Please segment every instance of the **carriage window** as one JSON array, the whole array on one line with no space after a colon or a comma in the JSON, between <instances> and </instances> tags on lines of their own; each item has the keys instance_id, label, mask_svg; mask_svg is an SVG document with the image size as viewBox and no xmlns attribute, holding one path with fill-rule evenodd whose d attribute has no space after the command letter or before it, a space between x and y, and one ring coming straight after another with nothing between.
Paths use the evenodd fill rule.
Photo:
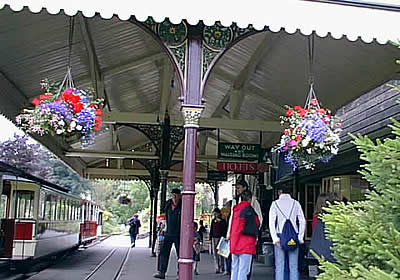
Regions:
<instances>
[{"instance_id":1,"label":"carriage window","mask_svg":"<svg viewBox=\"0 0 400 280\"><path fill-rule=\"evenodd\" d=\"M69 220L71 220L71 209L70 202L71 204L70 200L65 200L66 214L66 218L64 219Z\"/></svg>"},{"instance_id":2,"label":"carriage window","mask_svg":"<svg viewBox=\"0 0 400 280\"><path fill-rule=\"evenodd\" d=\"M58 209L56 209L57 203L56 197L52 196L51 203L51 220L55 220L57 219L57 215Z\"/></svg>"},{"instance_id":3,"label":"carriage window","mask_svg":"<svg viewBox=\"0 0 400 280\"><path fill-rule=\"evenodd\" d=\"M45 194L42 190L40 193L39 206L39 218L42 218L43 220L45 213Z\"/></svg>"},{"instance_id":4,"label":"carriage window","mask_svg":"<svg viewBox=\"0 0 400 280\"><path fill-rule=\"evenodd\" d=\"M65 200L63 199L61 200L60 201L60 220L65 220Z\"/></svg>"},{"instance_id":5,"label":"carriage window","mask_svg":"<svg viewBox=\"0 0 400 280\"><path fill-rule=\"evenodd\" d=\"M72 215L71 220L75 220L76 218L76 205L74 201L71 201L71 207Z\"/></svg>"},{"instance_id":6,"label":"carriage window","mask_svg":"<svg viewBox=\"0 0 400 280\"><path fill-rule=\"evenodd\" d=\"M8 199L6 195L2 194L0 198L0 219L2 219L6 218L6 214L7 200Z\"/></svg>"},{"instance_id":7,"label":"carriage window","mask_svg":"<svg viewBox=\"0 0 400 280\"><path fill-rule=\"evenodd\" d=\"M50 195L46 195L45 206L45 217L44 217L45 219L50 220L51 218L51 197Z\"/></svg>"},{"instance_id":8,"label":"carriage window","mask_svg":"<svg viewBox=\"0 0 400 280\"><path fill-rule=\"evenodd\" d=\"M17 201L17 213L16 218L33 218L34 202L34 193L33 191L29 191L23 190L25 191L14 191L14 195Z\"/></svg>"}]
</instances>

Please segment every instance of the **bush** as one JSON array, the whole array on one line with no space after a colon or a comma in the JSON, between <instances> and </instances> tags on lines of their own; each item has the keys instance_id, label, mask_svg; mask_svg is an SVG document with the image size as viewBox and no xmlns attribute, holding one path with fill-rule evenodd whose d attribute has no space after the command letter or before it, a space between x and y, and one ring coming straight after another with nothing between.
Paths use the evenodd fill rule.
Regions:
<instances>
[{"instance_id":1,"label":"bush","mask_svg":"<svg viewBox=\"0 0 400 280\"><path fill-rule=\"evenodd\" d=\"M321 262L321 268L324 272L317 277L322 280L352 280L393 280L400 279L400 123L394 120L394 125L390 126L393 130L394 139L377 140L376 144L366 136L353 137L353 142L361 153L361 159L366 161L361 172L374 188L365 201L334 205L329 208L330 213L323 216L328 236L335 244L333 250L337 263Z\"/></svg>"}]
</instances>

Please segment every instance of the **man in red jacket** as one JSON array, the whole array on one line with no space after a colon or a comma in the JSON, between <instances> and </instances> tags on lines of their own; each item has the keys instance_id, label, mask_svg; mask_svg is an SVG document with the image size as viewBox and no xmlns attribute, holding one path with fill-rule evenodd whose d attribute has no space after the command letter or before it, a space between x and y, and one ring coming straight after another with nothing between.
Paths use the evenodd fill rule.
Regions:
<instances>
[{"instance_id":1,"label":"man in red jacket","mask_svg":"<svg viewBox=\"0 0 400 280\"><path fill-rule=\"evenodd\" d=\"M258 230L260 223L257 215L251 205L252 193L248 190L246 190L241 193L241 202L233 207L232 224L230 231L230 248L232 256L232 263L231 280L246 280L251 266L252 255L256 254L256 238L258 235Z\"/></svg>"}]
</instances>

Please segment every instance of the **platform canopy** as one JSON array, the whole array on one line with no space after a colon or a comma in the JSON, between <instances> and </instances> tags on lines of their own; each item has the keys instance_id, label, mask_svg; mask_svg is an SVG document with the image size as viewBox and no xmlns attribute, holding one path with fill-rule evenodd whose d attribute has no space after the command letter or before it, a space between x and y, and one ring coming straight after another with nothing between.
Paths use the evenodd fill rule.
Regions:
<instances>
[{"instance_id":1,"label":"platform canopy","mask_svg":"<svg viewBox=\"0 0 400 280\"><path fill-rule=\"evenodd\" d=\"M390 80L399 78L399 67L394 61L400 57L400 50L388 41L397 41L400 36L400 14L393 3L382 9L377 9L308 1L207 1L112 1L0 0L0 112L11 120L40 92L39 82L43 79L62 80L66 72L68 57L69 16L76 15L71 64L75 84L80 87L90 86L99 89L98 94L107 100L104 117L106 125L94 144L83 150L76 139L47 136L36 138L81 174L88 174L93 177L111 178L149 175L136 159L157 160L159 156L148 138L131 125L135 124L160 124L167 108L173 125L182 126L180 92L177 75L165 50L156 38L143 29L142 23L151 15L156 22L162 22L167 18L174 23L196 24L202 21L207 25L214 25L218 20L226 27L235 22L241 27L251 25L261 32L255 32L227 49L211 71L204 88L205 108L202 115L198 140L198 175L204 177L208 161L211 169L216 162L217 141L237 143L261 143L264 148L273 147L279 140L280 132L279 117L284 111L284 105L304 105L308 91L309 61L307 54L308 35L315 31L315 52L314 65L316 94L324 106L336 110ZM173 176L181 176L183 149L180 143L174 155Z\"/></svg>"},{"instance_id":2,"label":"platform canopy","mask_svg":"<svg viewBox=\"0 0 400 280\"><path fill-rule=\"evenodd\" d=\"M349 40L354 41L360 38L365 42L370 42L375 39L380 43L385 43L389 40L397 40L400 36L400 32L398 27L400 4L394 0L360 1L346 1L340 0L322 1L287 0L253 1L249 2L237 1L222 1L206 0L198 2L191 2L182 0L172 1L139 1L119 0L109 1L71 0L67 1L55 0L0 0L0 6L9 5L13 11L21 11L26 5L32 13L37 13L44 9L50 14L57 14L63 12L71 17L81 11L85 17L92 17L98 12L103 19L109 19L116 15L121 20L127 20L134 16L140 21L145 21L150 15L158 22L162 22L167 16L172 23L178 23L186 19L190 24L195 25L201 20L207 25L212 25L219 20L224 26L229 26L234 22L240 27L246 28L250 23L255 29L262 30L267 25L272 32L278 32L283 28L287 33L292 34L299 30L302 34L308 35L314 30L321 38L329 34L336 39L346 36ZM369 8L360 8L361 4L365 4ZM330 2L334 4L328 4L323 2ZM338 5L334 3L349 5Z\"/></svg>"}]
</instances>

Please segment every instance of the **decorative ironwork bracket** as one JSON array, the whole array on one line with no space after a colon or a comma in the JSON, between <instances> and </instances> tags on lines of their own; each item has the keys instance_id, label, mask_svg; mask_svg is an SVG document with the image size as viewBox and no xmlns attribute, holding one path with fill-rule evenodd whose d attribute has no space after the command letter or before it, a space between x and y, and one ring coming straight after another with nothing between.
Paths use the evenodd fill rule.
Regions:
<instances>
[{"instance_id":1,"label":"decorative ironwork bracket","mask_svg":"<svg viewBox=\"0 0 400 280\"><path fill-rule=\"evenodd\" d=\"M258 32L250 25L246 28L239 28L234 22L230 27L223 26L220 22L216 22L213 26L206 26L200 22L198 27L201 29L202 47L202 78L204 83L208 73L219 57L224 52L236 42L250 35ZM158 38L161 40L164 45L169 51L180 70L180 74L182 81L186 81L188 77L186 72L187 66L187 53L188 49L187 45L189 32L189 25L185 20L178 24L173 24L167 17L163 22L157 23L151 16L145 21L141 23Z\"/></svg>"}]
</instances>

